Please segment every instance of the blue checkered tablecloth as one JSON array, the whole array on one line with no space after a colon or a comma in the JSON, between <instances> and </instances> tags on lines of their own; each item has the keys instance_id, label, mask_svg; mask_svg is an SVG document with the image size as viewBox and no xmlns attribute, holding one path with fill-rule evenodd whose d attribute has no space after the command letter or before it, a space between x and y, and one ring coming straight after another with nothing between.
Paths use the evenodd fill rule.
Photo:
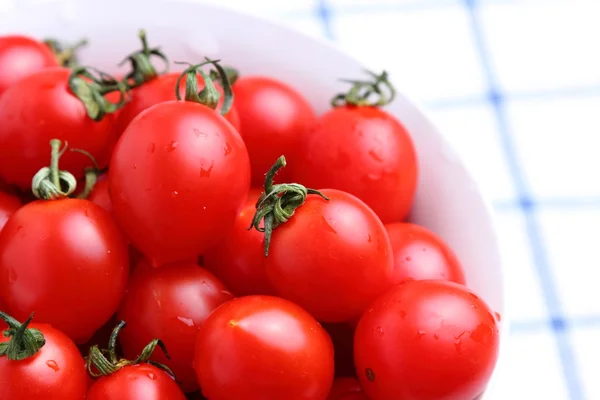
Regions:
<instances>
[{"instance_id":1,"label":"blue checkered tablecloth","mask_svg":"<svg viewBox=\"0 0 600 400\"><path fill-rule=\"evenodd\" d=\"M600 399L600 236L600 16L600 0L364 0L210 0L216 3L277 20L311 35L328 38L359 57L389 70L401 91L422 104L471 169L494 205L508 280L508 303L511 320L511 331L499 391L493 399Z\"/></svg>"}]
</instances>

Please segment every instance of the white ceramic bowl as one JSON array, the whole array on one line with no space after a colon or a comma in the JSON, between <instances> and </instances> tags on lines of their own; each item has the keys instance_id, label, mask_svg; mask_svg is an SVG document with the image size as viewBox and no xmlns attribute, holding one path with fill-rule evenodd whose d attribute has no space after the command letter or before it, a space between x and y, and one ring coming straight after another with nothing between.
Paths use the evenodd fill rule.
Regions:
<instances>
[{"instance_id":1,"label":"white ceramic bowl","mask_svg":"<svg viewBox=\"0 0 600 400\"><path fill-rule=\"evenodd\" d=\"M206 56L222 59L224 63L238 67L243 74L263 74L279 78L295 86L307 97L319 113L328 109L331 96L347 88L338 78L361 77L365 65L326 42L319 41L268 21L190 0L148 0L144 1L116 0L43 0L0 0L0 33L25 33L39 38L50 37L74 40L85 36L92 43L81 52L82 62L113 73L122 56L139 47L137 32L141 26L147 30L151 46L159 43L172 60L198 62ZM427 117L410 101L401 95L387 109L399 118L412 134L418 151L420 168L419 185L412 218L442 236L456 252L464 266L469 287L483 297L502 317L501 359L504 352L507 329L502 266L490 211L477 186L459 159ZM497 384L498 367L483 399L495 399L493 387ZM368 66L380 71L384 66Z\"/></svg>"}]
</instances>

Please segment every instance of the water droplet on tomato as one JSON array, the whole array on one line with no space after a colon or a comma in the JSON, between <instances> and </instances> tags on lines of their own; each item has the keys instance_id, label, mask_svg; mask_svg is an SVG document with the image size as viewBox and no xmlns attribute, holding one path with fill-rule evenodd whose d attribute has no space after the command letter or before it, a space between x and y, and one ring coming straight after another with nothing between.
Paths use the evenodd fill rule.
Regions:
<instances>
[{"instance_id":1,"label":"water droplet on tomato","mask_svg":"<svg viewBox=\"0 0 600 400\"><path fill-rule=\"evenodd\" d=\"M195 325L193 320L192 319L179 316L178 315L177 319L184 324L189 327L194 327Z\"/></svg>"},{"instance_id":2,"label":"water droplet on tomato","mask_svg":"<svg viewBox=\"0 0 600 400\"><path fill-rule=\"evenodd\" d=\"M321 219L325 224L326 229L331 232L335 234L339 233L331 226L331 225L327 220L325 217L326 216L321 216Z\"/></svg>"},{"instance_id":3,"label":"water droplet on tomato","mask_svg":"<svg viewBox=\"0 0 600 400\"><path fill-rule=\"evenodd\" d=\"M132 169L135 170L137 169L137 164L133 164Z\"/></svg>"},{"instance_id":4,"label":"water droplet on tomato","mask_svg":"<svg viewBox=\"0 0 600 400\"><path fill-rule=\"evenodd\" d=\"M379 153L379 152L374 149L371 149L368 153L373 159L379 162L382 162L383 160L382 156Z\"/></svg>"},{"instance_id":5,"label":"water droplet on tomato","mask_svg":"<svg viewBox=\"0 0 600 400\"><path fill-rule=\"evenodd\" d=\"M8 279L9 283L13 283L17 281L18 277L16 270L11 268L11 269L8 270Z\"/></svg>"},{"instance_id":6,"label":"water droplet on tomato","mask_svg":"<svg viewBox=\"0 0 600 400\"><path fill-rule=\"evenodd\" d=\"M405 261L408 262L409 262L413 259L409 256L407 256L406 258L405 256Z\"/></svg>"},{"instance_id":7,"label":"water droplet on tomato","mask_svg":"<svg viewBox=\"0 0 600 400\"><path fill-rule=\"evenodd\" d=\"M225 143L224 152L224 156L226 156L230 154L232 150L232 149L229 143Z\"/></svg>"},{"instance_id":8,"label":"water droplet on tomato","mask_svg":"<svg viewBox=\"0 0 600 400\"><path fill-rule=\"evenodd\" d=\"M368 243L372 243L372 238L370 234L368 236Z\"/></svg>"},{"instance_id":9,"label":"water droplet on tomato","mask_svg":"<svg viewBox=\"0 0 600 400\"><path fill-rule=\"evenodd\" d=\"M201 132L199 129L195 128L192 130L196 137L206 137L208 136L207 133Z\"/></svg>"},{"instance_id":10,"label":"water droplet on tomato","mask_svg":"<svg viewBox=\"0 0 600 400\"><path fill-rule=\"evenodd\" d=\"M177 147L178 146L178 142L176 141L172 141L171 143L165 146L165 148L167 152L171 152L175 150Z\"/></svg>"},{"instance_id":11,"label":"water droplet on tomato","mask_svg":"<svg viewBox=\"0 0 600 400\"><path fill-rule=\"evenodd\" d=\"M172 197L175 198L177 197L179 193L177 191L173 191L172 193Z\"/></svg>"},{"instance_id":12,"label":"water droplet on tomato","mask_svg":"<svg viewBox=\"0 0 600 400\"><path fill-rule=\"evenodd\" d=\"M47 366L52 369L56 372L58 372L60 369L56 361L52 360L48 360L46 363Z\"/></svg>"},{"instance_id":13,"label":"water droplet on tomato","mask_svg":"<svg viewBox=\"0 0 600 400\"><path fill-rule=\"evenodd\" d=\"M416 339L421 339L424 335L425 337L426 332L422 330L418 330L415 336Z\"/></svg>"},{"instance_id":14,"label":"water droplet on tomato","mask_svg":"<svg viewBox=\"0 0 600 400\"><path fill-rule=\"evenodd\" d=\"M214 166L214 164L211 164L210 167L206 168L205 169L202 165L200 172L200 177L203 178L210 178L212 170Z\"/></svg>"},{"instance_id":15,"label":"water droplet on tomato","mask_svg":"<svg viewBox=\"0 0 600 400\"><path fill-rule=\"evenodd\" d=\"M147 375L149 379L154 380L156 380L156 375L154 373L150 372Z\"/></svg>"},{"instance_id":16,"label":"water droplet on tomato","mask_svg":"<svg viewBox=\"0 0 600 400\"><path fill-rule=\"evenodd\" d=\"M377 328L376 326L376 332L377 332L379 336L383 336L384 335L384 331L383 331L382 327L378 326Z\"/></svg>"},{"instance_id":17,"label":"water droplet on tomato","mask_svg":"<svg viewBox=\"0 0 600 400\"><path fill-rule=\"evenodd\" d=\"M439 340L439 335L435 334L434 333L433 337L435 340Z\"/></svg>"},{"instance_id":18,"label":"water droplet on tomato","mask_svg":"<svg viewBox=\"0 0 600 400\"><path fill-rule=\"evenodd\" d=\"M475 304L471 304L470 307L474 309L477 309L479 307Z\"/></svg>"},{"instance_id":19,"label":"water droplet on tomato","mask_svg":"<svg viewBox=\"0 0 600 400\"><path fill-rule=\"evenodd\" d=\"M155 143L150 143L148 147L148 152L153 153L155 152Z\"/></svg>"}]
</instances>

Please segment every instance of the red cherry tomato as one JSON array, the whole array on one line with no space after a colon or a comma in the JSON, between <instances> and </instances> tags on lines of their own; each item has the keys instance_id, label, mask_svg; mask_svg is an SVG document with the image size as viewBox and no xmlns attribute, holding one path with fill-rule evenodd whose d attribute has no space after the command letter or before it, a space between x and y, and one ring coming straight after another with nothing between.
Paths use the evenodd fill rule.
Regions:
<instances>
[{"instance_id":1,"label":"red cherry tomato","mask_svg":"<svg viewBox=\"0 0 600 400\"><path fill-rule=\"evenodd\" d=\"M27 76L46 68L53 67L58 67L59 65L52 51L43 43L34 39L24 36L11 35L0 37L0 96L8 88Z\"/></svg>"},{"instance_id":2,"label":"red cherry tomato","mask_svg":"<svg viewBox=\"0 0 600 400\"><path fill-rule=\"evenodd\" d=\"M408 223L394 223L385 225L391 242L394 256L394 283L401 283L408 279L418 280L435 279L448 280L461 284L465 284L464 272L458 259L450 247L438 236L427 229L420 226Z\"/></svg>"},{"instance_id":3,"label":"red cherry tomato","mask_svg":"<svg viewBox=\"0 0 600 400\"><path fill-rule=\"evenodd\" d=\"M191 392L198 389L195 372L192 368L193 349L199 328L211 312L221 304L234 297L214 275L194 263L182 263L159 269L151 268L144 259L145 266L138 266L133 273L128 286L128 291L119 309L118 318L127 322L127 328L120 333L120 342L126 358L134 359L140 353L146 344L155 338L160 338L167 347L171 360L167 359L164 354L155 352L152 359L170 367L185 392Z\"/></svg>"},{"instance_id":4,"label":"red cherry tomato","mask_svg":"<svg viewBox=\"0 0 600 400\"><path fill-rule=\"evenodd\" d=\"M116 138L120 136L135 117L143 111L154 105L164 102L176 99L175 92L175 88L179 73L170 73L158 77L141 85L132 91L131 99L121 111L115 125ZM224 117L239 131L239 118L234 102L233 106ZM223 102L223 89L215 83L216 88L222 94L216 111L220 110ZM185 79L182 79L180 85L180 93L185 93ZM201 76L198 76L198 86L199 90L203 89L203 81Z\"/></svg>"},{"instance_id":5,"label":"red cherry tomato","mask_svg":"<svg viewBox=\"0 0 600 400\"><path fill-rule=\"evenodd\" d=\"M145 363L127 366L120 369L112 375L105 376L98 378L90 388L86 396L86 400L186 400L185 396L174 380L166 373L162 370L152 365Z\"/></svg>"},{"instance_id":6,"label":"red cherry tomato","mask_svg":"<svg viewBox=\"0 0 600 400\"><path fill-rule=\"evenodd\" d=\"M68 142L70 148L75 148L87 151L97 160L101 168L106 167L101 163L108 158L111 128L113 119L112 115L105 115L101 122L90 119L82 102L68 88L69 69L58 67L45 69L22 80L8 89L0 98L0 143L0 176L6 183L16 185L25 190L29 191L33 176L43 167L49 165L48 144L51 139L59 139ZM83 176L84 168L90 166L89 158L79 153L67 151L61 159L61 167L79 178Z\"/></svg>"},{"instance_id":7,"label":"red cherry tomato","mask_svg":"<svg viewBox=\"0 0 600 400\"><path fill-rule=\"evenodd\" d=\"M90 201L96 204L112 214L112 203L109 195L108 188L108 181L107 176L108 175L104 174L99 176L95 185L91 193L87 198Z\"/></svg>"},{"instance_id":8,"label":"red cherry tomato","mask_svg":"<svg viewBox=\"0 0 600 400\"><path fill-rule=\"evenodd\" d=\"M268 280L265 268L264 243L263 234L255 230L248 230L256 210L255 204L261 192L253 189L245 206L240 212L233 228L220 243L206 251L203 258L204 267L219 277L232 292L239 296L255 294L275 294L274 290Z\"/></svg>"},{"instance_id":9,"label":"red cherry tomato","mask_svg":"<svg viewBox=\"0 0 600 400\"><path fill-rule=\"evenodd\" d=\"M0 191L0 232L4 226L11 215L21 207L21 202L17 197Z\"/></svg>"},{"instance_id":10,"label":"red cherry tomato","mask_svg":"<svg viewBox=\"0 0 600 400\"><path fill-rule=\"evenodd\" d=\"M15 318L23 320L35 310L36 320L49 323L66 334L77 343L85 343L115 312L124 294L129 271L127 247L125 240L107 212L89 201L77 199L64 199L51 201L35 201L24 206L15 212L0 233L0 300Z\"/></svg>"},{"instance_id":11,"label":"red cherry tomato","mask_svg":"<svg viewBox=\"0 0 600 400\"><path fill-rule=\"evenodd\" d=\"M334 371L333 350L330 338L317 321L297 305L283 299L269 296L248 296L232 300L220 306L210 315L200 329L195 348L194 365L203 394L209 399L228 400L325 400L332 385Z\"/></svg>"},{"instance_id":12,"label":"red cherry tomato","mask_svg":"<svg viewBox=\"0 0 600 400\"><path fill-rule=\"evenodd\" d=\"M34 355L23 360L10 360L5 356L0 356L0 400L80 400L84 399L87 388L87 374L84 367L85 363L76 346L65 334L47 324L32 323L28 325L28 329L38 329L44 337L46 343ZM0 334L0 343L6 343L10 339L6 337Z\"/></svg>"},{"instance_id":13,"label":"red cherry tomato","mask_svg":"<svg viewBox=\"0 0 600 400\"><path fill-rule=\"evenodd\" d=\"M395 117L376 107L366 107L344 106L331 109L320 118L315 127L302 137L296 161L290 164L293 182L300 182L307 187L322 188L333 188L348 192L358 197L374 210L384 223L399 221L405 219L412 205L417 183L417 160L414 145L407 131Z\"/></svg>"},{"instance_id":14,"label":"red cherry tomato","mask_svg":"<svg viewBox=\"0 0 600 400\"><path fill-rule=\"evenodd\" d=\"M233 86L235 97L234 104L239 114L240 124L240 132L248 149L250 157L252 173L252 184L256 186L263 186L265 174L277 158L283 154L290 160L295 160L294 155L305 131L313 125L316 119L315 114L307 100L292 87L280 81L271 78L252 76L241 76ZM284 181L289 181L286 170L281 170L277 180Z\"/></svg>"},{"instance_id":15,"label":"red cherry tomato","mask_svg":"<svg viewBox=\"0 0 600 400\"><path fill-rule=\"evenodd\" d=\"M345 377L343 378L337 378L334 383L327 400L369 400L363 392L359 382L356 378Z\"/></svg>"},{"instance_id":16,"label":"red cherry tomato","mask_svg":"<svg viewBox=\"0 0 600 400\"><path fill-rule=\"evenodd\" d=\"M246 199L249 188L250 176L248 155L241 137L225 119L213 110L201 104L185 101L172 101L159 104L144 111L135 118L124 133L115 147L109 170L109 183L115 218L136 247L149 259L154 266L197 258L205 250L220 240L231 228Z\"/></svg>"},{"instance_id":17,"label":"red cherry tomato","mask_svg":"<svg viewBox=\"0 0 600 400\"><path fill-rule=\"evenodd\" d=\"M492 311L481 299L462 285L446 281L410 281L397 286L377 300L361 318L355 334L355 359L358 376L364 391L371 400L438 399L474 399L483 391L491 375L498 355L499 333Z\"/></svg>"},{"instance_id":18,"label":"red cherry tomato","mask_svg":"<svg viewBox=\"0 0 600 400\"><path fill-rule=\"evenodd\" d=\"M291 219L273 230L269 254L265 261L268 278L279 294L303 307L319 320L327 322L343 322L358 318L371 302L389 288L393 270L392 250L385 228L373 211L357 198L342 191L328 189L320 191L331 199L327 201L315 195L308 196L306 203L297 209Z\"/></svg>"}]
</instances>

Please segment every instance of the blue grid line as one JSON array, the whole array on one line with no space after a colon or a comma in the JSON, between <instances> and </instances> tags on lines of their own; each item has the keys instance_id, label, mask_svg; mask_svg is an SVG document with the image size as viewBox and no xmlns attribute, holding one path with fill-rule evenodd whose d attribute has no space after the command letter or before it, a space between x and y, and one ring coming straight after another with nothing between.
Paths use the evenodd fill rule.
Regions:
<instances>
[{"instance_id":1,"label":"blue grid line","mask_svg":"<svg viewBox=\"0 0 600 400\"><path fill-rule=\"evenodd\" d=\"M476 46L485 75L496 119L500 142L517 192L520 199L525 200L522 205L527 233L531 247L537 274L539 278L544 299L547 308L552 316L551 323L570 399L575 400L583 399L582 386L569 335L569 325L564 319L558 292L543 247L541 234L535 213L535 205L530 199L529 190L523 175L516 152L516 147L511 137L507 124L507 119L504 101L492 72L489 55L483 39L483 31L477 13L476 0L464 0L468 12Z\"/></svg>"},{"instance_id":2,"label":"blue grid line","mask_svg":"<svg viewBox=\"0 0 600 400\"><path fill-rule=\"evenodd\" d=\"M600 327L600 315L594 315L590 316L577 316L564 319L559 318L538 320L516 321L510 321L510 329L511 333L518 333L533 332L547 330L550 325L555 330L565 329L565 327L575 327L579 329L592 328Z\"/></svg>"},{"instance_id":3,"label":"blue grid line","mask_svg":"<svg viewBox=\"0 0 600 400\"><path fill-rule=\"evenodd\" d=\"M316 12L318 17L322 24L324 32L324 36L328 39L333 40L334 38L331 22L331 9L328 4L327 0L317 0Z\"/></svg>"},{"instance_id":4,"label":"blue grid line","mask_svg":"<svg viewBox=\"0 0 600 400\"><path fill-rule=\"evenodd\" d=\"M495 201L492 205L496 211L508 211L518 209L522 209L529 206L533 206L537 209L548 208L555 209L557 208L562 209L585 208L583 207L592 208L596 208L600 207L600 197L584 197L578 198L574 197L572 198L555 198L518 200L507 200Z\"/></svg>"}]
</instances>

